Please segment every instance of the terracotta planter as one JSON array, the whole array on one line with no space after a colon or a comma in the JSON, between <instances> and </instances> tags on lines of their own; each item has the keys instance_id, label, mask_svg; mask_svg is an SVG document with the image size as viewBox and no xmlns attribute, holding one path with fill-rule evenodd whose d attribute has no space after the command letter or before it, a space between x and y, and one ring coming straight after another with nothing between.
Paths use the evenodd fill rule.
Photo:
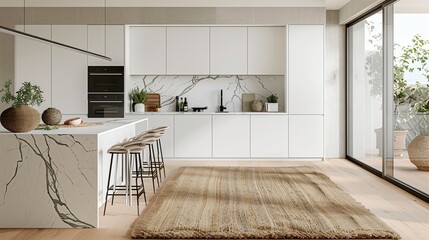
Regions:
<instances>
[{"instance_id":1,"label":"terracotta planter","mask_svg":"<svg viewBox=\"0 0 429 240\"><path fill-rule=\"evenodd\" d=\"M410 160L418 169L418 170L425 171L429 171L429 136L422 136L420 135L413 139L413 141L409 144L408 148L408 152Z\"/></svg>"},{"instance_id":2,"label":"terracotta planter","mask_svg":"<svg viewBox=\"0 0 429 240\"><path fill-rule=\"evenodd\" d=\"M1 123L3 127L12 132L28 132L34 130L39 125L40 121L40 116L39 112L30 106L22 105L23 106L13 107L9 108L3 111L0 118Z\"/></svg>"}]
</instances>

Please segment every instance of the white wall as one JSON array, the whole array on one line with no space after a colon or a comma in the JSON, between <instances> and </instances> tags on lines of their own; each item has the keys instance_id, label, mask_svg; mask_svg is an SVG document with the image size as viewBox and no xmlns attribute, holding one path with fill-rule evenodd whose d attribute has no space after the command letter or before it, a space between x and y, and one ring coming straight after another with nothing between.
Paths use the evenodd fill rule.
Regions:
<instances>
[{"instance_id":1,"label":"white wall","mask_svg":"<svg viewBox=\"0 0 429 240\"><path fill-rule=\"evenodd\" d=\"M339 14L339 23L341 24L345 24L351 21L357 17L378 5L384 1L385 0L351 0L351 1L340 9Z\"/></svg>"},{"instance_id":2,"label":"white wall","mask_svg":"<svg viewBox=\"0 0 429 240\"><path fill-rule=\"evenodd\" d=\"M346 87L345 64L345 26L338 24L339 11L327 11L326 18L326 28L325 55L325 108L325 158L345 158L346 138Z\"/></svg>"}]
</instances>

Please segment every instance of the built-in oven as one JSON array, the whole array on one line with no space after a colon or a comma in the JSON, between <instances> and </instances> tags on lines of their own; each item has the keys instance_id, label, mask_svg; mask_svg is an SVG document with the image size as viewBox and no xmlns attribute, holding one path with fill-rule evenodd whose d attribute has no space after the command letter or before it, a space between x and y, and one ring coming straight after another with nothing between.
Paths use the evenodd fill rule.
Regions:
<instances>
[{"instance_id":1,"label":"built-in oven","mask_svg":"<svg viewBox=\"0 0 429 240\"><path fill-rule=\"evenodd\" d=\"M124 66L88 66L88 92L91 93L107 92L111 93L115 92L116 93L124 93Z\"/></svg>"},{"instance_id":2,"label":"built-in oven","mask_svg":"<svg viewBox=\"0 0 429 240\"><path fill-rule=\"evenodd\" d=\"M124 118L124 113L124 66L88 66L88 117L93 118Z\"/></svg>"},{"instance_id":3,"label":"built-in oven","mask_svg":"<svg viewBox=\"0 0 429 240\"><path fill-rule=\"evenodd\" d=\"M88 94L88 118L124 118L124 94Z\"/></svg>"}]
</instances>

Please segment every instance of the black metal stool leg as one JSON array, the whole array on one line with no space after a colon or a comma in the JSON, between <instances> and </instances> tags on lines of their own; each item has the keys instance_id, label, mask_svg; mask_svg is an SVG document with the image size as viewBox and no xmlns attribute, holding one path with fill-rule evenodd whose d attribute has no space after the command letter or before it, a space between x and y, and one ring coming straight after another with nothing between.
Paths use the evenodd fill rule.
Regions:
<instances>
[{"instance_id":1,"label":"black metal stool leg","mask_svg":"<svg viewBox=\"0 0 429 240\"><path fill-rule=\"evenodd\" d=\"M105 216L106 209L107 205L107 201L110 185L110 180L112 167L113 159L113 154L111 154L111 158L109 170L108 180L107 184L107 188L105 200L105 204L104 209L103 216Z\"/></svg>"},{"instance_id":2,"label":"black metal stool leg","mask_svg":"<svg viewBox=\"0 0 429 240\"><path fill-rule=\"evenodd\" d=\"M161 159L163 167L164 177L165 179L166 177L166 173L164 160L163 155L161 140L159 138L159 143L161 155Z\"/></svg>"},{"instance_id":3,"label":"black metal stool leg","mask_svg":"<svg viewBox=\"0 0 429 240\"><path fill-rule=\"evenodd\" d=\"M156 169L155 174L156 172L156 178L158 186L159 187L160 186L159 183L158 171ZM153 156L155 156L155 152L154 149L153 144L151 144L152 148ZM154 158L155 160L155 157Z\"/></svg>"},{"instance_id":4,"label":"black metal stool leg","mask_svg":"<svg viewBox=\"0 0 429 240\"><path fill-rule=\"evenodd\" d=\"M152 158L152 149L151 151L152 146L150 144L149 146L149 158L148 162L149 160L148 165L150 173L151 171L152 178L151 176L152 180L153 188L154 194L156 190L155 189L155 182L154 178L152 174L153 174Z\"/></svg>"},{"instance_id":5,"label":"black metal stool leg","mask_svg":"<svg viewBox=\"0 0 429 240\"><path fill-rule=\"evenodd\" d=\"M143 192L145 203L146 206L147 204L146 193L144 183L143 177L143 173L142 172L140 173L140 177L142 184ZM144 171L143 170L143 165L141 157L141 154L138 154L139 161L140 167L139 165L140 171Z\"/></svg>"},{"instance_id":6,"label":"black metal stool leg","mask_svg":"<svg viewBox=\"0 0 429 240\"><path fill-rule=\"evenodd\" d=\"M135 164L136 172L135 185L136 183L136 190L137 206L137 212L139 216L139 188L138 181L139 175L138 166L138 162L136 154L131 154L134 155Z\"/></svg>"},{"instance_id":7,"label":"black metal stool leg","mask_svg":"<svg viewBox=\"0 0 429 240\"><path fill-rule=\"evenodd\" d=\"M162 174L161 169L162 167L160 159L160 151L158 142L159 140L160 139L156 140L157 157L157 162L156 166L158 171L158 174L157 174L159 177L160 182L162 182Z\"/></svg>"}]
</instances>

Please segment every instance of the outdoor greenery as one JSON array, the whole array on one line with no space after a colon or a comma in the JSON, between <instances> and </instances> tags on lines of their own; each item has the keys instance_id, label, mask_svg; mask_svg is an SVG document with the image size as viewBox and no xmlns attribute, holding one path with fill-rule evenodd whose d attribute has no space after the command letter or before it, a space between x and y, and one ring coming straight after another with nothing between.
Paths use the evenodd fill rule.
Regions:
<instances>
[{"instance_id":1,"label":"outdoor greenery","mask_svg":"<svg viewBox=\"0 0 429 240\"><path fill-rule=\"evenodd\" d=\"M132 99L133 103L145 103L146 101L147 95L147 91L145 89L141 89L140 91L139 87L135 87L137 88L133 88L130 93L130 98Z\"/></svg>"},{"instance_id":2,"label":"outdoor greenery","mask_svg":"<svg viewBox=\"0 0 429 240\"><path fill-rule=\"evenodd\" d=\"M401 48L402 54L394 57L394 88L393 96L395 104L395 111L396 113L399 105L409 105L409 111L414 112L429 113L429 39L424 39L418 34L413 36L411 44L405 46L395 45L395 49ZM370 52L366 59L366 69L370 78L368 82L372 85L371 94L374 96L381 96L382 92L382 85L383 73L381 67L383 63L382 46L382 35L378 33L374 33L375 28L373 22L366 22L369 36L369 41L375 50ZM406 74L412 74L417 73L424 78L424 84L418 81L413 85L409 83L411 79L406 80Z\"/></svg>"},{"instance_id":3,"label":"outdoor greenery","mask_svg":"<svg viewBox=\"0 0 429 240\"><path fill-rule=\"evenodd\" d=\"M11 89L12 81L8 80L0 91L1 95L1 102L8 104L12 101L12 106L15 107L23 105L36 106L34 105L40 106L41 103L44 102L43 93L38 85L33 85L29 82L24 82L20 88L15 95L12 94Z\"/></svg>"}]
</instances>

